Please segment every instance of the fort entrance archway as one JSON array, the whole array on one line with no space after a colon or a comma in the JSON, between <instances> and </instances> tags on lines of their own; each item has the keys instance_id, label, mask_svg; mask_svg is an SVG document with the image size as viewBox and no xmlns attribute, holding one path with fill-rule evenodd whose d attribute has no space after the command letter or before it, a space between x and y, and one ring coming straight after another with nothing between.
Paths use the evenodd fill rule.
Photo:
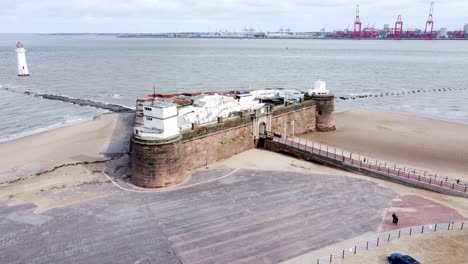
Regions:
<instances>
[{"instance_id":1,"label":"fort entrance archway","mask_svg":"<svg viewBox=\"0 0 468 264\"><path fill-rule=\"evenodd\" d=\"M259 135L266 135L267 131L266 127L266 123L265 122L261 122L259 125Z\"/></svg>"},{"instance_id":2,"label":"fort entrance archway","mask_svg":"<svg viewBox=\"0 0 468 264\"><path fill-rule=\"evenodd\" d=\"M266 135L270 130L271 132L271 119L270 108L268 107L264 107L255 111L255 115L253 121L253 135L255 140L259 139L262 135Z\"/></svg>"}]
</instances>

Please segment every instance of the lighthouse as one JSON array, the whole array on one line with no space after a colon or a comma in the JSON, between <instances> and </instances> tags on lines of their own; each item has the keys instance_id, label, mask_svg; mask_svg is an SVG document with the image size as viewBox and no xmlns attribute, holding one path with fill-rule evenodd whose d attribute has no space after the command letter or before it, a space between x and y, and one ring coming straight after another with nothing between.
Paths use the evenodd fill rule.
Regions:
<instances>
[{"instance_id":1,"label":"lighthouse","mask_svg":"<svg viewBox=\"0 0 468 264\"><path fill-rule=\"evenodd\" d=\"M20 42L19 41L16 45L16 49L18 66L18 76L29 76L29 71L27 66L25 53L26 51L24 48L22 43Z\"/></svg>"}]
</instances>

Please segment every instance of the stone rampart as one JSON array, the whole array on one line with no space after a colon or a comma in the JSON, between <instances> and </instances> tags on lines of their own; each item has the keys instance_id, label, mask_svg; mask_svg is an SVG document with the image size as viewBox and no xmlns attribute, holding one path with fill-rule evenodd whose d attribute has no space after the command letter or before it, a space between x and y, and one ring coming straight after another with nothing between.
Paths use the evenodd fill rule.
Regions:
<instances>
[{"instance_id":1,"label":"stone rampart","mask_svg":"<svg viewBox=\"0 0 468 264\"><path fill-rule=\"evenodd\" d=\"M233 128L249 124L252 124L252 116L243 116L245 117L240 117L229 119L224 120L220 123L216 123L208 125L196 127L195 129L190 130L182 132L182 141L192 140L201 137L205 137L213 133L223 132Z\"/></svg>"},{"instance_id":2,"label":"stone rampart","mask_svg":"<svg viewBox=\"0 0 468 264\"><path fill-rule=\"evenodd\" d=\"M185 179L185 173L183 167L184 158L183 153L184 149L181 143L181 135L175 138L166 140L143 140L133 137L132 142L132 165L133 169L132 180L135 185L147 188L157 188L166 187L180 183Z\"/></svg>"},{"instance_id":3,"label":"stone rampart","mask_svg":"<svg viewBox=\"0 0 468 264\"><path fill-rule=\"evenodd\" d=\"M271 124L271 132L278 134L282 134L285 132L288 136L299 135L316 131L316 107L314 101L307 101L301 104L296 104L285 107L274 109L272 113Z\"/></svg>"},{"instance_id":4,"label":"stone rampart","mask_svg":"<svg viewBox=\"0 0 468 264\"><path fill-rule=\"evenodd\" d=\"M199 126L194 125L193 129L181 132L179 137L172 139L160 141L145 140L134 135L132 159L133 163L133 174L132 179L136 186L151 188L160 188L180 183L186 179L186 172L193 170L230 157L237 154L254 148L257 141L259 132L271 128L271 132L282 134L285 124L287 135L310 133L316 130L316 108L315 101L311 100L300 103L279 107L264 111L258 111L248 114L243 112L240 117L223 120L209 125ZM259 128L259 126L263 126L263 130Z\"/></svg>"},{"instance_id":5,"label":"stone rampart","mask_svg":"<svg viewBox=\"0 0 468 264\"><path fill-rule=\"evenodd\" d=\"M218 130L214 132L185 140L182 143L184 151L184 168L187 172L230 157L237 154L254 148L254 140L252 130L252 122L234 127L226 128L223 130Z\"/></svg>"}]
</instances>

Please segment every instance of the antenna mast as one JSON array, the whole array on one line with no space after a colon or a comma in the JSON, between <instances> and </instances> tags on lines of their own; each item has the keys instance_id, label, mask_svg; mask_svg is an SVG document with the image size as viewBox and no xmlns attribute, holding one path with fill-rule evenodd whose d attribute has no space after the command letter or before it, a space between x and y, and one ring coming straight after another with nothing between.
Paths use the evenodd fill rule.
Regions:
<instances>
[{"instance_id":1,"label":"antenna mast","mask_svg":"<svg viewBox=\"0 0 468 264\"><path fill-rule=\"evenodd\" d=\"M153 82L153 97L152 104L154 107L155 96L156 98L155 89L155 82Z\"/></svg>"}]
</instances>

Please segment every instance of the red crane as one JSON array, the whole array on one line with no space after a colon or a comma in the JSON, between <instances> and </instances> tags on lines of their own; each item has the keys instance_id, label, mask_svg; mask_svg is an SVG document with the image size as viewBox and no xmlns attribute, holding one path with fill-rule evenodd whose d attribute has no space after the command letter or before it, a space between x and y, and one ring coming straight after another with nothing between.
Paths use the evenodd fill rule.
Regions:
<instances>
[{"instance_id":1,"label":"red crane","mask_svg":"<svg viewBox=\"0 0 468 264\"><path fill-rule=\"evenodd\" d=\"M424 34L424 38L431 39L433 38L433 28L434 24L433 19L433 12L434 2L431 2L431 5L428 19L426 22ZM428 33L428 29L430 26L430 30Z\"/></svg>"},{"instance_id":2,"label":"red crane","mask_svg":"<svg viewBox=\"0 0 468 264\"><path fill-rule=\"evenodd\" d=\"M355 39L359 39L361 36L361 28L362 24L360 20L359 13L359 5L356 5L356 18L354 24L353 38Z\"/></svg>"},{"instance_id":3,"label":"red crane","mask_svg":"<svg viewBox=\"0 0 468 264\"><path fill-rule=\"evenodd\" d=\"M396 39L401 39L403 35L403 24L402 19L400 14L397 18L397 22L396 20L395 25L393 37Z\"/></svg>"}]
</instances>

